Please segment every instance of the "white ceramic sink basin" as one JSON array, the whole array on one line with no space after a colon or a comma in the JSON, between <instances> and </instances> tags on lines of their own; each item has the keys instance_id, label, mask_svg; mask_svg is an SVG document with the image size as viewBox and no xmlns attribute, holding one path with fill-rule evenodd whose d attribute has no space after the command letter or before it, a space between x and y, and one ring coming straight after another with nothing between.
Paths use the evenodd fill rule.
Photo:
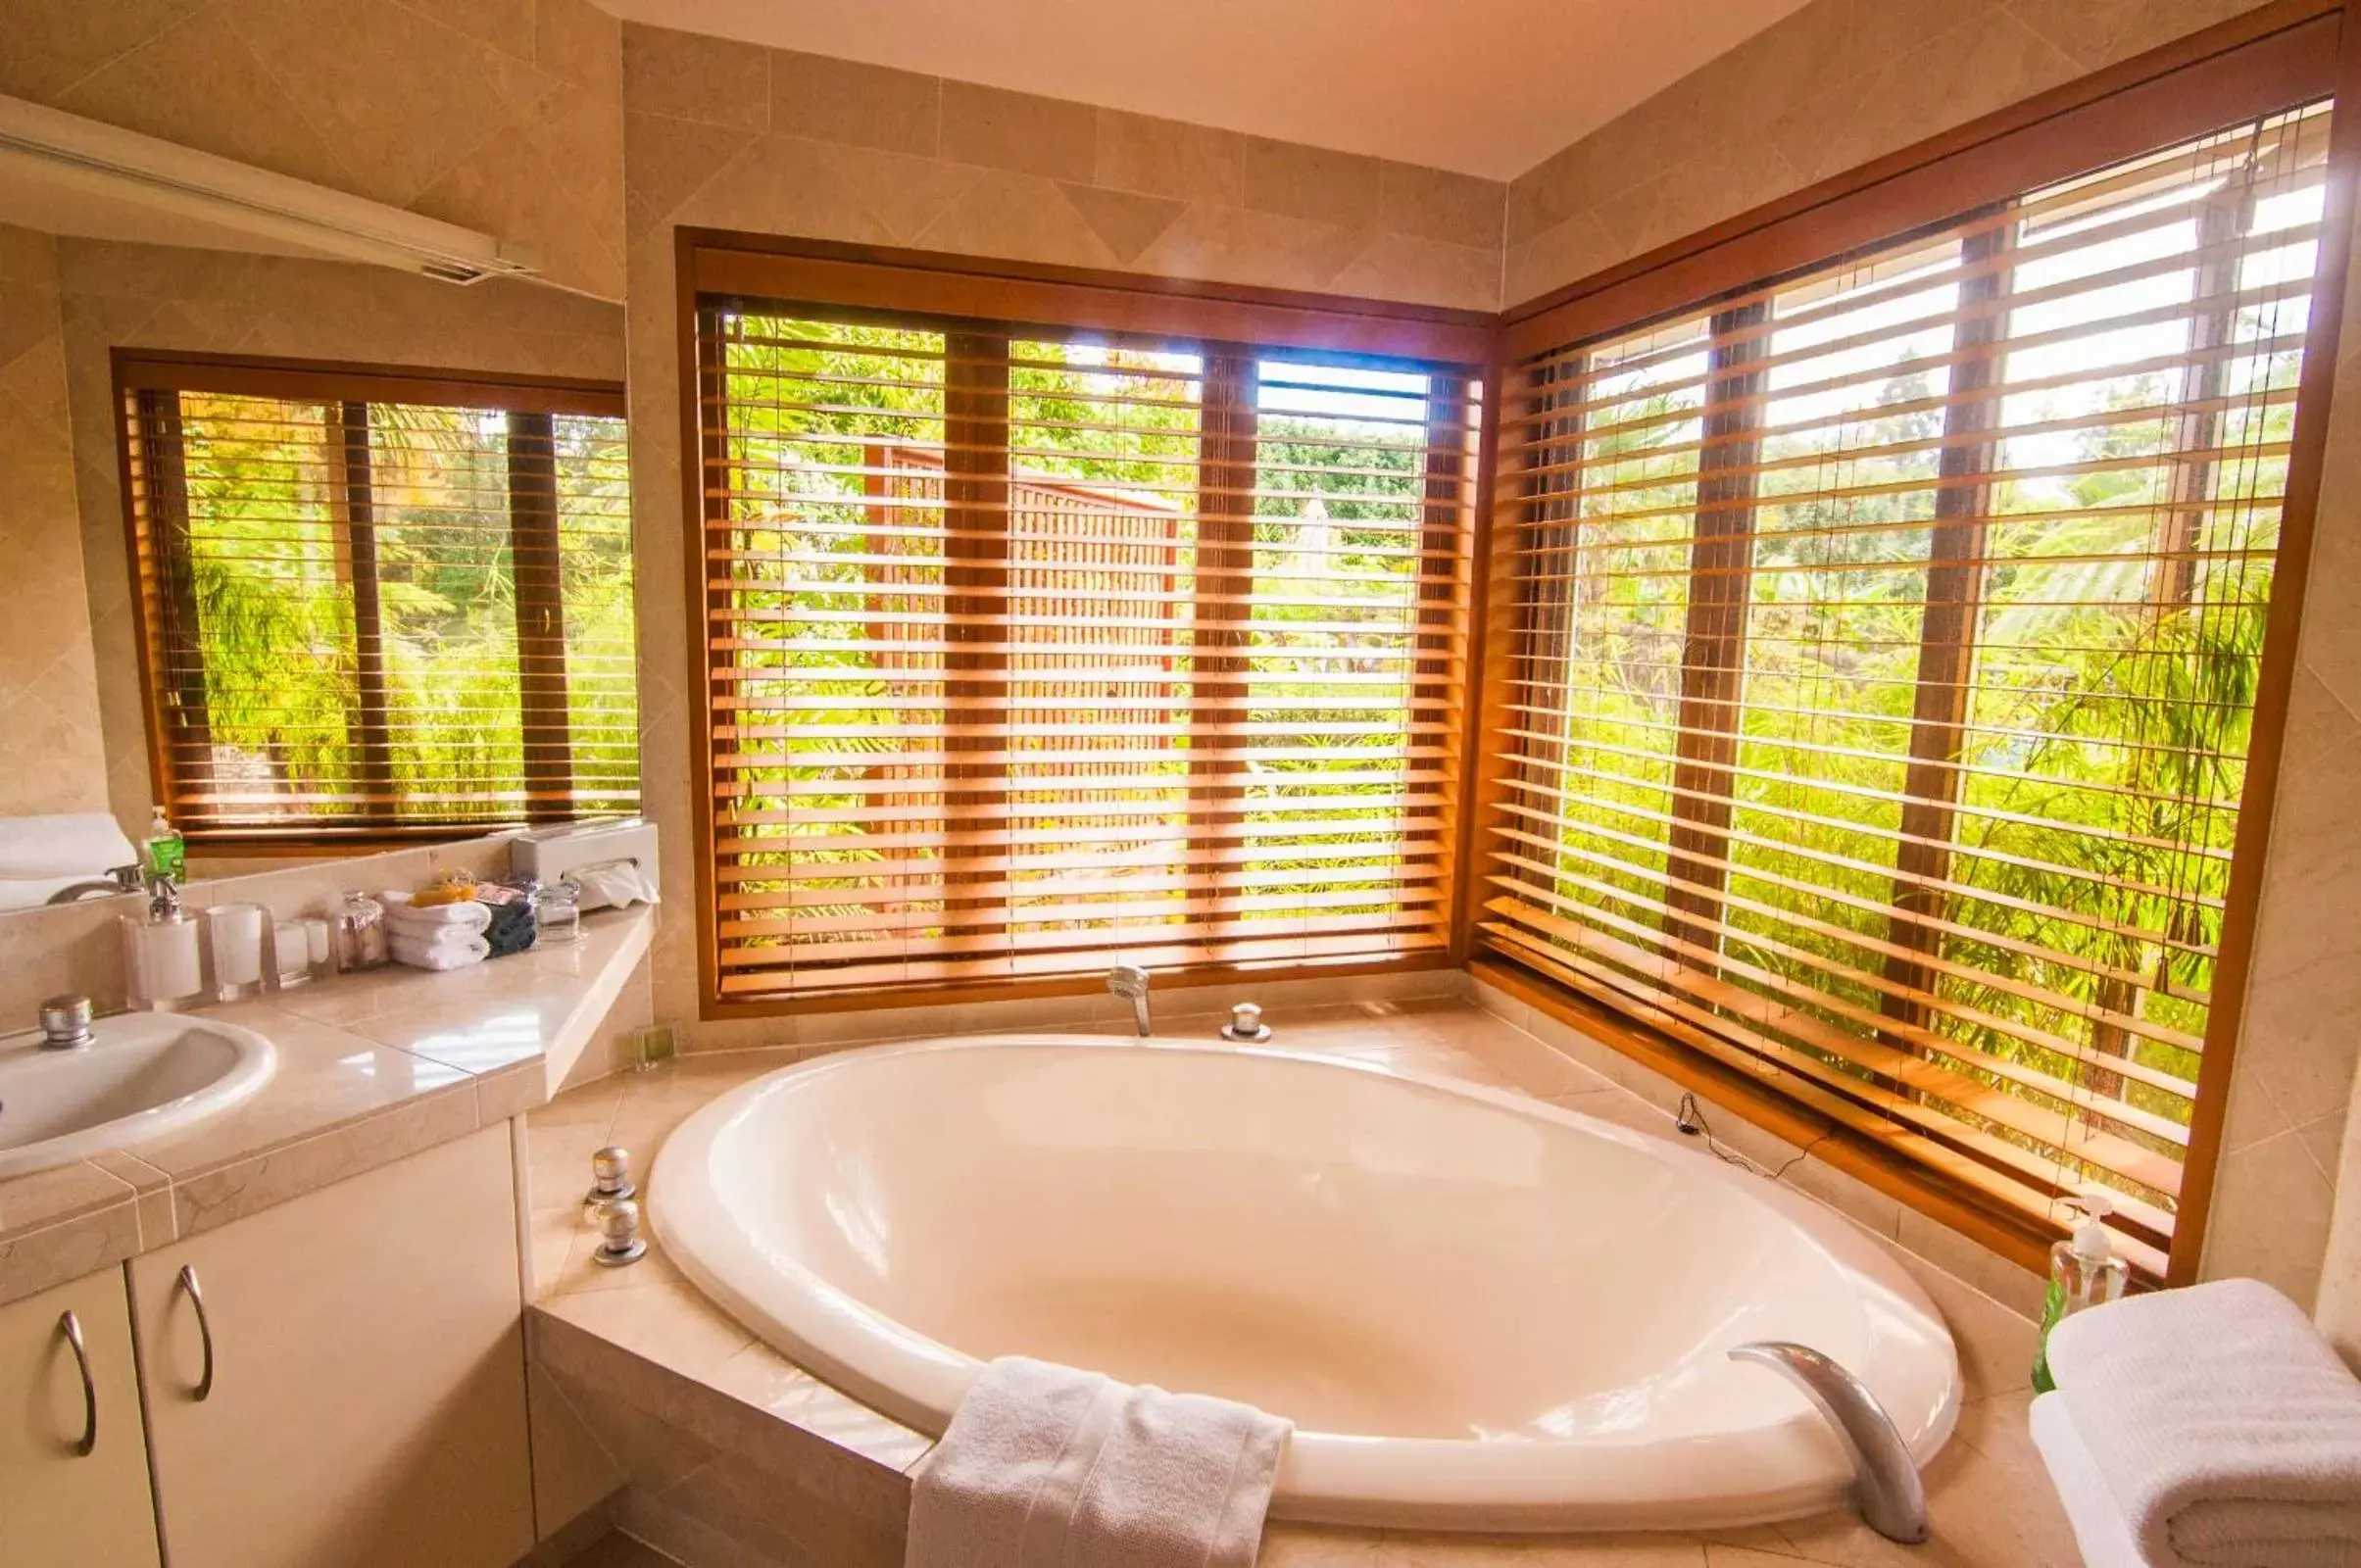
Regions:
<instances>
[{"instance_id":1,"label":"white ceramic sink basin","mask_svg":"<svg viewBox=\"0 0 2361 1568\"><path fill-rule=\"evenodd\" d=\"M38 1030L0 1039L0 1178L51 1167L186 1128L242 1102L266 1084L275 1066L275 1051L267 1038L238 1026L170 1014L136 1013L98 1020L91 1045L68 1051L44 1051Z\"/></svg>"}]
</instances>

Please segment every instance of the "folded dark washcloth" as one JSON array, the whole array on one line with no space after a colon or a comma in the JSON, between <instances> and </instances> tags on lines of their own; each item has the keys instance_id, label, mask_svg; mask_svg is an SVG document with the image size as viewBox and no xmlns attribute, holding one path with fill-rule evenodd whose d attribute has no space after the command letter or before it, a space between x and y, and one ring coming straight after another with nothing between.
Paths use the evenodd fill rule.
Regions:
<instances>
[{"instance_id":1,"label":"folded dark washcloth","mask_svg":"<svg viewBox=\"0 0 2361 1568\"><path fill-rule=\"evenodd\" d=\"M530 948L537 937L537 923L530 902L487 906L491 918L483 934L493 957L503 956Z\"/></svg>"}]
</instances>

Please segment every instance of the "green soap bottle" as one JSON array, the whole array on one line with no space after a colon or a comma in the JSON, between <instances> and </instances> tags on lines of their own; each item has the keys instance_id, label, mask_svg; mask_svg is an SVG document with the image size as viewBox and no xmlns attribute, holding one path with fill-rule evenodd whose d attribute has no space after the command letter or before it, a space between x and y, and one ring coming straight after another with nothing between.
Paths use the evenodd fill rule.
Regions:
<instances>
[{"instance_id":1,"label":"green soap bottle","mask_svg":"<svg viewBox=\"0 0 2361 1568\"><path fill-rule=\"evenodd\" d=\"M152 818L143 848L144 869L149 875L170 878L175 885L185 881L185 842L182 834L171 825L161 805L152 806Z\"/></svg>"},{"instance_id":2,"label":"green soap bottle","mask_svg":"<svg viewBox=\"0 0 2361 1568\"><path fill-rule=\"evenodd\" d=\"M2088 1307L2118 1299L2128 1281L2128 1264L2113 1252L2111 1239L2102 1221L2114 1210L2113 1199L2104 1188L2087 1184L2064 1202L2082 1216L2071 1238L2051 1248L2051 1266L2032 1381L2038 1393L2051 1393L2056 1386L2046 1359L2049 1334L2062 1319Z\"/></svg>"}]
</instances>

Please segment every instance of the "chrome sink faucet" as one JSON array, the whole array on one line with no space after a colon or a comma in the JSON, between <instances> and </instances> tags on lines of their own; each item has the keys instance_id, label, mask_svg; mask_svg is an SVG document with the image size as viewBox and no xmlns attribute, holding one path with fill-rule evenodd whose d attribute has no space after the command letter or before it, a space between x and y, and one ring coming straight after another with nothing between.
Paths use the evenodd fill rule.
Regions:
<instances>
[{"instance_id":1,"label":"chrome sink faucet","mask_svg":"<svg viewBox=\"0 0 2361 1568\"><path fill-rule=\"evenodd\" d=\"M1152 1033L1149 992L1150 976L1143 967L1127 964L1119 964L1110 968L1107 977L1107 985L1110 994L1132 1002L1138 1035L1146 1039Z\"/></svg>"}]
</instances>

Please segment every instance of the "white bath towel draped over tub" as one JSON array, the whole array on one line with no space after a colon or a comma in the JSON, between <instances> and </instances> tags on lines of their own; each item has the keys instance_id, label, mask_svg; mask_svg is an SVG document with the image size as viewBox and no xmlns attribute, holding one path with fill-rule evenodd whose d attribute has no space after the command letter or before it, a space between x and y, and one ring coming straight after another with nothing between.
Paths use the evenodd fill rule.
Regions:
<instances>
[{"instance_id":1,"label":"white bath towel draped over tub","mask_svg":"<svg viewBox=\"0 0 2361 1568\"><path fill-rule=\"evenodd\" d=\"M987 1364L959 1403L942 1440L914 1471L906 1564L914 1568L1251 1568L1257 1556L1262 1525L1291 1423L1232 1401L1120 1384L1102 1375L1019 1357L1004 1357Z\"/></svg>"}]
</instances>

